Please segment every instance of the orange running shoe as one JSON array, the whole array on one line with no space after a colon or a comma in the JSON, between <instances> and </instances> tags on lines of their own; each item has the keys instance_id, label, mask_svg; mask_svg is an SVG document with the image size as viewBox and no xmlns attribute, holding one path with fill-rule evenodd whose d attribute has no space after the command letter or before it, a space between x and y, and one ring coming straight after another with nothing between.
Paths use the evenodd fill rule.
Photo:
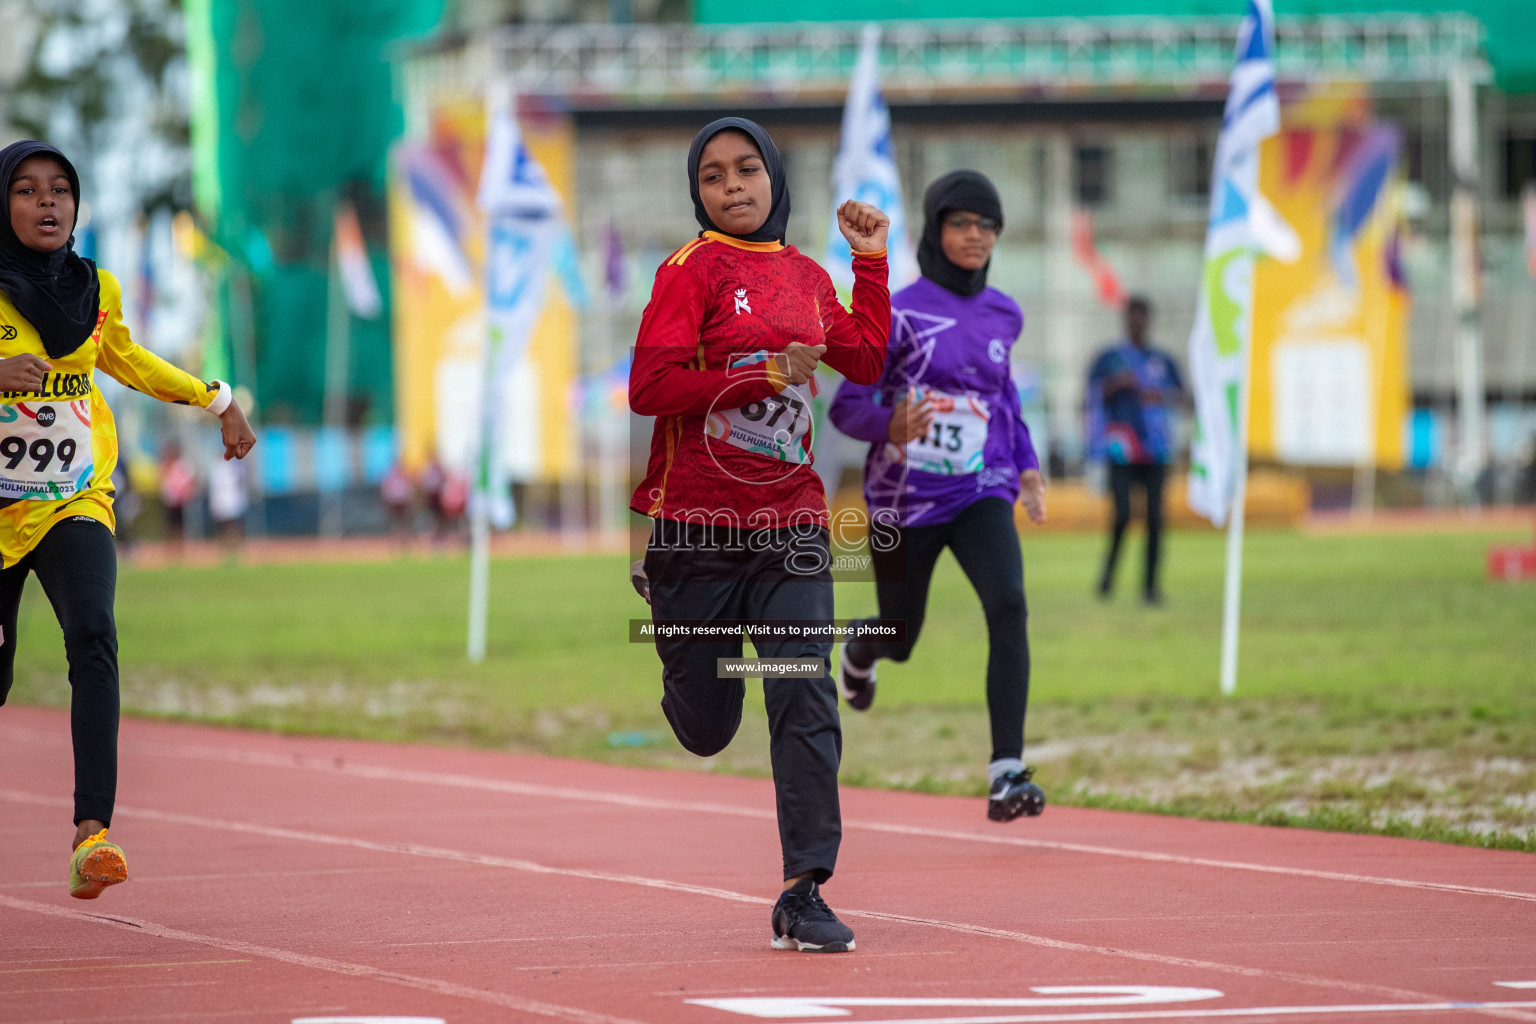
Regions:
<instances>
[{"instance_id":1,"label":"orange running shoe","mask_svg":"<svg viewBox=\"0 0 1536 1024\"><path fill-rule=\"evenodd\" d=\"M105 839L108 830L104 828L81 843L73 853L70 869L69 884L70 895L82 899L96 899L106 887L127 881L126 859L121 848Z\"/></svg>"}]
</instances>

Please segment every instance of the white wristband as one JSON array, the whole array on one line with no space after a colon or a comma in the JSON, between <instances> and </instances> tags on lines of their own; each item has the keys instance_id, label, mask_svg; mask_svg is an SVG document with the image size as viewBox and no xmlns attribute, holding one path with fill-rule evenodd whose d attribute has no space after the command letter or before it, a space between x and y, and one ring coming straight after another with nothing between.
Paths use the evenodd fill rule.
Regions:
<instances>
[{"instance_id":1,"label":"white wristband","mask_svg":"<svg viewBox=\"0 0 1536 1024\"><path fill-rule=\"evenodd\" d=\"M213 401L206 407L207 411L217 416L223 414L233 401L233 389L227 382L216 380L210 383L217 386Z\"/></svg>"}]
</instances>

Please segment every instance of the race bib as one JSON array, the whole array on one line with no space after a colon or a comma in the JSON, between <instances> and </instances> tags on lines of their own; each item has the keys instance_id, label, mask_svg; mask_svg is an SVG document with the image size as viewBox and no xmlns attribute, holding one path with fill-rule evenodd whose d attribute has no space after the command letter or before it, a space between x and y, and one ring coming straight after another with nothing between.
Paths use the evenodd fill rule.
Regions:
<instances>
[{"instance_id":1,"label":"race bib","mask_svg":"<svg viewBox=\"0 0 1536 1024\"><path fill-rule=\"evenodd\" d=\"M990 410L985 400L971 396L955 396L929 389L926 395L935 411L934 419L926 434L909 442L906 447L906 458L909 468L947 476L973 474L984 468L983 450L987 439Z\"/></svg>"},{"instance_id":2,"label":"race bib","mask_svg":"<svg viewBox=\"0 0 1536 1024\"><path fill-rule=\"evenodd\" d=\"M94 468L91 433L89 400L60 402L32 402L0 405L0 501L34 500L53 501L69 498L89 487Z\"/></svg>"},{"instance_id":3,"label":"race bib","mask_svg":"<svg viewBox=\"0 0 1536 1024\"><path fill-rule=\"evenodd\" d=\"M806 385L788 385L781 393L735 408L711 411L706 418L704 429L708 436L752 453L785 462L803 464L810 460L807 438L812 428L812 398L816 391L813 377ZM732 361L733 368L762 362L768 358L767 353L759 352Z\"/></svg>"}]
</instances>

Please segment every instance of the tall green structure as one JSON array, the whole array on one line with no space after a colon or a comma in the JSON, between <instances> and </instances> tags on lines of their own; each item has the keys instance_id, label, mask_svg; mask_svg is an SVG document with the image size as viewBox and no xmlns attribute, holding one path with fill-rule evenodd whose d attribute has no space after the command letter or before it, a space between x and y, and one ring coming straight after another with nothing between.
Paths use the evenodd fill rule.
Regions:
<instances>
[{"instance_id":1,"label":"tall green structure","mask_svg":"<svg viewBox=\"0 0 1536 1024\"><path fill-rule=\"evenodd\" d=\"M223 360L240 384L254 387L266 421L317 424L322 417L330 254L335 206L344 198L356 207L387 308L385 201L387 148L400 133L403 119L390 64L391 48L434 31L443 16L443 0L185 0L189 59L193 75L194 189L199 213L214 240L229 254L223 299ZM355 415L387 419L392 409L391 350L388 319L352 320L347 394Z\"/></svg>"}]
</instances>

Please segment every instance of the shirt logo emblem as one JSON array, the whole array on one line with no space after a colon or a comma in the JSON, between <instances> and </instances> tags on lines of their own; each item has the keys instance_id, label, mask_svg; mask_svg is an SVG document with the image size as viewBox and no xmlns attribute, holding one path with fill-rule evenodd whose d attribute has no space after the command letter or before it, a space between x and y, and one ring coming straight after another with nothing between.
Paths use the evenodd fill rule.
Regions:
<instances>
[{"instance_id":1,"label":"shirt logo emblem","mask_svg":"<svg viewBox=\"0 0 1536 1024\"><path fill-rule=\"evenodd\" d=\"M742 288L735 290L735 312L738 316L744 311L751 315L752 310L749 304L747 294L747 289Z\"/></svg>"},{"instance_id":2,"label":"shirt logo emblem","mask_svg":"<svg viewBox=\"0 0 1536 1024\"><path fill-rule=\"evenodd\" d=\"M17 332L16 328L10 325L0 326L0 339L5 341L14 340L17 336Z\"/></svg>"},{"instance_id":3,"label":"shirt logo emblem","mask_svg":"<svg viewBox=\"0 0 1536 1024\"><path fill-rule=\"evenodd\" d=\"M992 339L988 345L988 354L990 359L995 363L1001 364L1007 360L1007 344L1001 339Z\"/></svg>"}]
</instances>

